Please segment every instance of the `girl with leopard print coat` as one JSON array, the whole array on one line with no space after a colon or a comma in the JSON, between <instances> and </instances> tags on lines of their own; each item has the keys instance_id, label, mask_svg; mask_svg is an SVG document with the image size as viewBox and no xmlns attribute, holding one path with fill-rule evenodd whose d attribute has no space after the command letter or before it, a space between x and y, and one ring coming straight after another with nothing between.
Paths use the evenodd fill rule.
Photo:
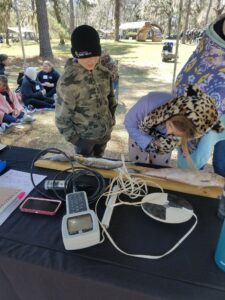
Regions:
<instances>
[{"instance_id":1,"label":"girl with leopard print coat","mask_svg":"<svg viewBox=\"0 0 225 300\"><path fill-rule=\"evenodd\" d=\"M219 120L214 99L205 94L196 86L189 86L183 96L173 98L170 93L156 92L151 92L147 95L141 98L130 110L126 115L124 123L130 137L129 144L129 150L130 160L137 162L142 162L163 165L168 165L170 161L171 152L180 145L189 161L190 161L189 150L187 146L187 140L199 138L211 129L220 132L224 129Z\"/></svg>"}]
</instances>

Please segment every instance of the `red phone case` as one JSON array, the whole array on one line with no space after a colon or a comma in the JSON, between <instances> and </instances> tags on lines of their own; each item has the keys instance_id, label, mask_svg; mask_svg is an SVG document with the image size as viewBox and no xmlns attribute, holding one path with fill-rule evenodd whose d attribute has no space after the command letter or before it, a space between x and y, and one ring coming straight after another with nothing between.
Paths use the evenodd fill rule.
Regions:
<instances>
[{"instance_id":1,"label":"red phone case","mask_svg":"<svg viewBox=\"0 0 225 300\"><path fill-rule=\"evenodd\" d=\"M47 215L51 216L55 215L61 206L62 205L62 201L60 200L46 199L42 198L28 197L20 206L20 210L23 212L28 213L32 213L36 214ZM58 204L54 211L41 210L37 209L29 208L24 207L28 201L30 201L31 200L44 201L58 203Z\"/></svg>"}]
</instances>

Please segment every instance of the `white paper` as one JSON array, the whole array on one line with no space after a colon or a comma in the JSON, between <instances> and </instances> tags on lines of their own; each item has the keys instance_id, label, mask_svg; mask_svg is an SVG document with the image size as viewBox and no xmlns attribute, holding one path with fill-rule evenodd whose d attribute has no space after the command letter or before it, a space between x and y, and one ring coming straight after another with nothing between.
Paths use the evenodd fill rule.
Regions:
<instances>
[{"instance_id":1,"label":"white paper","mask_svg":"<svg viewBox=\"0 0 225 300\"><path fill-rule=\"evenodd\" d=\"M17 188L28 195L34 188L32 183L30 173L20 171L12 170L12 169L0 176L0 187L13 187ZM47 176L41 175L33 174L34 181L35 185L37 185Z\"/></svg>"}]
</instances>

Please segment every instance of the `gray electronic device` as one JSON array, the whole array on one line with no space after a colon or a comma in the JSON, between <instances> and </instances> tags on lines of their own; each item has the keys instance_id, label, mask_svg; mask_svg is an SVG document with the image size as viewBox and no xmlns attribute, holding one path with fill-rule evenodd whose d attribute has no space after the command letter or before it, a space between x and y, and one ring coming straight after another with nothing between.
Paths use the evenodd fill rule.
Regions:
<instances>
[{"instance_id":1,"label":"gray electronic device","mask_svg":"<svg viewBox=\"0 0 225 300\"><path fill-rule=\"evenodd\" d=\"M146 196L142 199L142 203L141 205L142 209L147 215L156 220L166 223L176 224L185 222L191 219L194 213L192 207L189 202L177 196L164 193L153 193Z\"/></svg>"},{"instance_id":2,"label":"gray electronic device","mask_svg":"<svg viewBox=\"0 0 225 300\"><path fill-rule=\"evenodd\" d=\"M66 195L66 214L63 218L62 223L62 236L64 245L66 250L74 250L86 248L98 244L100 241L100 232L99 228L98 219L94 211L89 208L86 192L82 191L71 193Z\"/></svg>"}]
</instances>

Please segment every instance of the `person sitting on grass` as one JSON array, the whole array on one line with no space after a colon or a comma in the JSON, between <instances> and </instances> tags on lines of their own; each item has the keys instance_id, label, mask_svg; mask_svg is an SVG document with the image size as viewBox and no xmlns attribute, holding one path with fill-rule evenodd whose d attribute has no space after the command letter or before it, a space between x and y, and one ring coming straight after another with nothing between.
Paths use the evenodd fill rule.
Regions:
<instances>
[{"instance_id":1,"label":"person sitting on grass","mask_svg":"<svg viewBox=\"0 0 225 300\"><path fill-rule=\"evenodd\" d=\"M15 90L16 93L21 93L21 88L24 76L25 71L29 66L30 65L26 63L23 65L23 69L18 73L17 82L18 85L16 89Z\"/></svg>"},{"instance_id":2,"label":"person sitting on grass","mask_svg":"<svg viewBox=\"0 0 225 300\"><path fill-rule=\"evenodd\" d=\"M11 91L10 90L8 84L8 80L6 76L4 75L0 75L0 125L3 123L11 124L12 123L28 123L33 121L33 118L25 113L23 107L20 102L19 99L19 95Z\"/></svg>"},{"instance_id":3,"label":"person sitting on grass","mask_svg":"<svg viewBox=\"0 0 225 300\"><path fill-rule=\"evenodd\" d=\"M0 75L7 75L5 71L5 67L9 65L9 59L8 55L4 54L0 54Z\"/></svg>"},{"instance_id":4,"label":"person sitting on grass","mask_svg":"<svg viewBox=\"0 0 225 300\"><path fill-rule=\"evenodd\" d=\"M38 79L44 87L46 91L46 96L49 97L53 97L56 92L56 85L58 80L60 76L60 74L54 69L53 64L49 61L44 61L43 64L43 70L38 73L37 76Z\"/></svg>"},{"instance_id":5,"label":"person sitting on grass","mask_svg":"<svg viewBox=\"0 0 225 300\"><path fill-rule=\"evenodd\" d=\"M34 108L39 108L37 109L44 108L55 108L54 100L50 98L46 97L46 91L41 84L37 79L37 72L36 68L32 67L28 67L25 72L25 76L24 76L22 84L21 89L22 100L26 107L31 106Z\"/></svg>"}]
</instances>

